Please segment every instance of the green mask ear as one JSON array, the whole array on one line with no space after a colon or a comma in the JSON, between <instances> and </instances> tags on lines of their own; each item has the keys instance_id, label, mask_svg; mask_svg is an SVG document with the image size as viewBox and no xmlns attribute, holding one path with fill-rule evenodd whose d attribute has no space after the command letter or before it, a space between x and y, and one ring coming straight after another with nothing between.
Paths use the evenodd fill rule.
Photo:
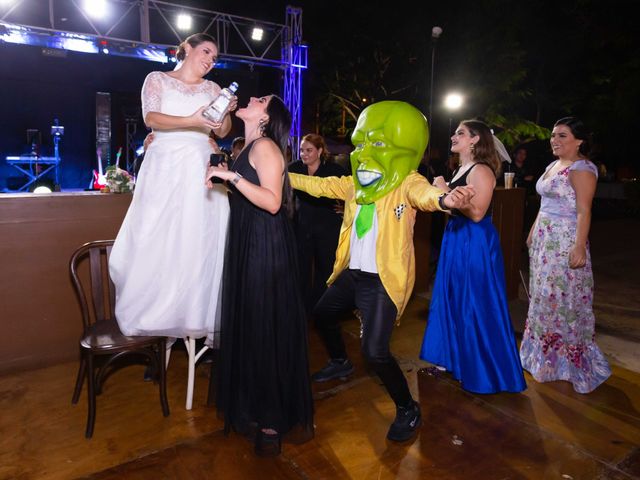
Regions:
<instances>
[{"instance_id":1,"label":"green mask ear","mask_svg":"<svg viewBox=\"0 0 640 480\"><path fill-rule=\"evenodd\" d=\"M363 110L359 117L352 136L352 142L355 148L351 154L351 162L353 178L356 190L356 201L360 204L368 204L374 202L399 186L409 173L417 168L420 163L429 139L429 132L426 119L419 110L407 103L396 101L383 101L369 106Z\"/></svg>"}]
</instances>

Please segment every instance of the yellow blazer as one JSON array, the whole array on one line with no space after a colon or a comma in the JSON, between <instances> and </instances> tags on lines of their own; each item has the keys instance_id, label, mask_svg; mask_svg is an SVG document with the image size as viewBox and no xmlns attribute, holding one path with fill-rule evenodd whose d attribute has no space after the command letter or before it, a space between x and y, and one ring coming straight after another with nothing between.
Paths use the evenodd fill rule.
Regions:
<instances>
[{"instance_id":1,"label":"yellow blazer","mask_svg":"<svg viewBox=\"0 0 640 480\"><path fill-rule=\"evenodd\" d=\"M397 307L397 320L399 320L407 304L415 282L415 256L413 238L416 210L431 211L441 210L438 203L439 196L444 192L431 184L421 175L414 171L410 173L398 187L375 203L378 226L378 236L376 240L376 264L381 281L387 293ZM312 176L290 173L289 175L292 187L316 197L327 197L345 201L344 215L341 227L333 272L326 284L330 285L349 264L351 231L354 223L357 206L355 199L355 187L351 176L321 178Z\"/></svg>"}]
</instances>

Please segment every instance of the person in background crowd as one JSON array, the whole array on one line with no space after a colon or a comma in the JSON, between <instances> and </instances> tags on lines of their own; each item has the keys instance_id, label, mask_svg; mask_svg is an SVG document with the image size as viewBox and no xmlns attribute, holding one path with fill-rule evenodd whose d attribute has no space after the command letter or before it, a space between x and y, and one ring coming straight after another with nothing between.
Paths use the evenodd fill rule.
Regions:
<instances>
[{"instance_id":1,"label":"person in background crowd","mask_svg":"<svg viewBox=\"0 0 640 480\"><path fill-rule=\"evenodd\" d=\"M233 139L231 146L231 163L237 159L240 153L243 149L245 145L245 138L241 136L238 136Z\"/></svg>"},{"instance_id":2,"label":"person in background crowd","mask_svg":"<svg viewBox=\"0 0 640 480\"><path fill-rule=\"evenodd\" d=\"M503 170L507 171L511 171L515 173L514 180L514 186L527 189L527 195L534 194L534 176L527 160L528 153L524 147L518 147L515 151L513 161L509 166L508 162L503 164Z\"/></svg>"},{"instance_id":3,"label":"person in background crowd","mask_svg":"<svg viewBox=\"0 0 640 480\"><path fill-rule=\"evenodd\" d=\"M326 289L326 283L332 272L342 217L337 210L342 210L341 202L325 198L317 198L301 191L295 191L296 207L294 221L298 243L298 250L300 261L302 289L305 295L305 305L309 313ZM307 134L302 138L300 146L300 160L289 164L288 172L318 177L340 177L348 173L337 164L327 160L328 152L324 138L316 134Z\"/></svg>"}]
</instances>

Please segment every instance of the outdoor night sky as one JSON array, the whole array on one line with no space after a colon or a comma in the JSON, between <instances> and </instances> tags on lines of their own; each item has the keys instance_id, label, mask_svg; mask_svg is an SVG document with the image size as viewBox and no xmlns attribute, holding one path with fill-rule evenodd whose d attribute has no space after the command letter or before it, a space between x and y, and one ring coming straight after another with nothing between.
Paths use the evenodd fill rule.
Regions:
<instances>
[{"instance_id":1,"label":"outdoor night sky","mask_svg":"<svg viewBox=\"0 0 640 480\"><path fill-rule=\"evenodd\" d=\"M407 1L382 2L302 0L288 3L302 7L304 39L309 45L309 69L305 74L304 116L306 128L313 129L319 111L321 130L330 137L339 125L341 108L336 100L336 95L349 102L355 115L366 104L363 100L399 99L412 103L427 113L431 67L431 30L436 24L444 29L435 47L434 90L434 142L447 137L449 115L442 106L443 96L453 89L465 95L465 105L453 120L471 117L484 118L498 131L512 129L526 137L532 123L548 129L562 116L578 115L591 127L598 150L597 156L612 167L619 166L636 156L631 149L636 109L640 102L640 44L631 9L638 2L590 0L561 2L547 1L480 0L473 2L426 1L416 8ZM286 2L270 1L225 1L219 2L183 2L238 15L283 22Z\"/></svg>"},{"instance_id":2,"label":"outdoor night sky","mask_svg":"<svg viewBox=\"0 0 640 480\"><path fill-rule=\"evenodd\" d=\"M335 143L349 143L350 132L360 111L370 103L388 99L405 101L417 106L427 117L432 103L433 117L431 132L432 158L445 159L450 127L465 118L480 118L486 121L510 149L525 142L543 164L549 156L548 133L556 119L570 115L580 116L592 131L596 149L591 159L605 163L612 173L623 167L630 173L634 157L636 109L640 102L640 41L632 11L638 0L611 0L539 1L501 0L421 1L417 7L407 0L380 2L340 0L170 0L170 3L201 8L284 24L287 2L302 8L303 38L309 48L308 68L303 75L303 133L317 131ZM139 65L139 60L93 58L80 61L75 53L67 59L44 58L29 48L20 51L32 56L47 77L47 84L36 84L43 79L41 71L31 73L32 64L16 67L15 62L26 62L27 56L16 53L20 47L4 45L5 55L16 55L15 59L0 66L3 76L14 80L16 89L28 88L44 97L39 102L62 100L62 95L88 95L96 91L114 92L114 106L126 95L138 105L139 87L149 68L168 69L167 65ZM71 152L72 146L91 143L92 133L77 126L68 130L63 155L78 162L92 150ZM209 78L225 83L228 75L247 78L250 67L246 64L233 66L244 71L214 69ZM464 104L458 112L448 112L443 105L445 94L454 91L464 95ZM0 147L10 153L19 150L24 128L8 134ZM278 72L272 70L269 80L259 71L254 76L265 80L259 88L273 90L272 84L278 84ZM88 92L57 87L65 73ZM71 97L60 106L54 104L42 110L62 115ZM23 122L45 131L34 113L33 119L26 114ZM433 26L440 26L444 31L435 43L430 39ZM239 96L272 92L252 92L246 79ZM15 119L6 118L7 128L15 128ZM6 103L15 101L12 94L4 91ZM92 106L91 101L83 100L81 105ZM116 133L123 129L114 125Z\"/></svg>"}]
</instances>

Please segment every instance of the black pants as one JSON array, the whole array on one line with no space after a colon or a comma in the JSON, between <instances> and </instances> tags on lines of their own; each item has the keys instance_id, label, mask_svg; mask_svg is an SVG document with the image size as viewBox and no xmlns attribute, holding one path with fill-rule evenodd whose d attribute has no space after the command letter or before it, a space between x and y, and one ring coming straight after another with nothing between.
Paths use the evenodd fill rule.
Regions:
<instances>
[{"instance_id":1,"label":"black pants","mask_svg":"<svg viewBox=\"0 0 640 480\"><path fill-rule=\"evenodd\" d=\"M354 270L345 270L327 290L316 305L314 312L317 327L321 335L331 359L347 359L347 354L341 332L339 320L342 313L358 308L362 317L362 333L361 346L363 354L375 372L379 377L397 406L408 406L412 399L406 380L395 359L391 354L389 347L391 335L395 324L397 309L385 290L378 275Z\"/></svg>"},{"instance_id":2,"label":"black pants","mask_svg":"<svg viewBox=\"0 0 640 480\"><path fill-rule=\"evenodd\" d=\"M339 231L333 225L329 225L322 231L315 231L310 227L299 227L297 233L302 286L306 308L309 313L324 293L326 289L326 283L332 272L334 263Z\"/></svg>"}]
</instances>

